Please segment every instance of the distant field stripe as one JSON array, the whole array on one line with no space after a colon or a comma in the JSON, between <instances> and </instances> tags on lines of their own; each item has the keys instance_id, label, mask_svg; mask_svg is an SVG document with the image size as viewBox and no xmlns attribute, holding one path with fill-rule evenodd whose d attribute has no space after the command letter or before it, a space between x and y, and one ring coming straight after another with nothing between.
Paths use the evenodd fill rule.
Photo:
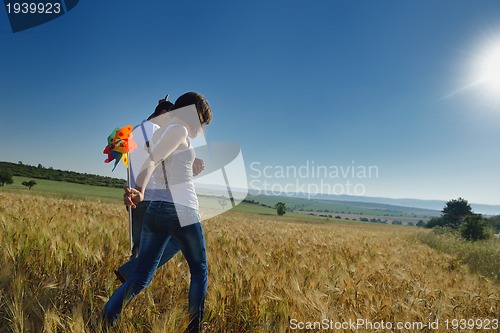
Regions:
<instances>
[{"instance_id":1,"label":"distant field stripe","mask_svg":"<svg viewBox=\"0 0 500 333\"><path fill-rule=\"evenodd\" d=\"M89 185L57 181L24 177L13 176L14 184L0 188L0 192L11 192L21 194L28 194L55 197L60 197L70 199L101 200L119 202L123 193L122 189L116 188ZM30 190L26 187L22 185L23 181L35 180L37 184Z\"/></svg>"}]
</instances>

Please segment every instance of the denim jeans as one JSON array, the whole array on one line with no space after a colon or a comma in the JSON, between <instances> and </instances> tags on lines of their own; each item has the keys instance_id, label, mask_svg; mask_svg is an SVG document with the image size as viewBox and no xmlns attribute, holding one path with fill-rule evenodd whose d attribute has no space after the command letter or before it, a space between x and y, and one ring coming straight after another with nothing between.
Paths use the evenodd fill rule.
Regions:
<instances>
[{"instance_id":1,"label":"denim jeans","mask_svg":"<svg viewBox=\"0 0 500 333\"><path fill-rule=\"evenodd\" d=\"M132 210L132 237L133 243L132 254L129 260L118 268L118 269L123 276L127 278L131 275L137 263L137 258L139 250L142 231L142 222L145 216L148 207L151 201L144 201L137 204L135 209ZM177 239L176 240L173 236L168 243L165 249L158 265L158 269L162 266L178 253L180 250Z\"/></svg>"},{"instance_id":2,"label":"denim jeans","mask_svg":"<svg viewBox=\"0 0 500 333\"><path fill-rule=\"evenodd\" d=\"M103 310L102 317L107 325L114 325L118 319L124 305L128 304L133 298L150 284L162 256L171 238L175 237L182 252L188 263L191 276L189 295L190 332L198 332L203 314L208 278L208 266L206 258L206 244L203 230L197 210L167 202L152 201L147 210L144 220L137 263L130 277L112 295ZM180 227L179 218L196 220L197 222L184 227Z\"/></svg>"}]
</instances>

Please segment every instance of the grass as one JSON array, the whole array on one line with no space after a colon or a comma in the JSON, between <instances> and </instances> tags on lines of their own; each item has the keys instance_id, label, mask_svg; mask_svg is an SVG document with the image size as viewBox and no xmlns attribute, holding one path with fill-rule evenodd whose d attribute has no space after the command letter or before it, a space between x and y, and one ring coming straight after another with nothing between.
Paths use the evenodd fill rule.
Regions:
<instances>
[{"instance_id":1,"label":"grass","mask_svg":"<svg viewBox=\"0 0 500 333\"><path fill-rule=\"evenodd\" d=\"M209 285L206 303L205 332L290 332L290 320L319 321L325 318L340 322L361 319L390 322L407 321L420 322L424 325L434 320L481 318L497 319L500 312L500 286L481 276L473 275L453 257L436 251L421 243L418 236L422 231L418 229L376 224L343 222L315 223L318 219L304 217L276 216L231 211L204 222L209 264ZM65 199L3 192L0 196L0 320L0 332L90 332L89 324L97 318L109 296L119 285L111 271L128 257L126 214L122 204ZM139 332L180 332L185 328L189 275L187 266L182 256L178 255L158 271L151 285L126 308L115 331L124 333ZM372 332L367 327L359 327L355 332ZM436 332L448 331L442 326ZM402 329L393 332L411 332Z\"/></svg>"},{"instance_id":2,"label":"grass","mask_svg":"<svg viewBox=\"0 0 500 333\"><path fill-rule=\"evenodd\" d=\"M459 236L450 232L446 233L427 232L420 235L420 240L431 247L440 251L451 255L458 259L461 264L465 264L469 267L470 271L491 279L500 284L500 241L495 238L489 240L472 242L465 240Z\"/></svg>"}]
</instances>

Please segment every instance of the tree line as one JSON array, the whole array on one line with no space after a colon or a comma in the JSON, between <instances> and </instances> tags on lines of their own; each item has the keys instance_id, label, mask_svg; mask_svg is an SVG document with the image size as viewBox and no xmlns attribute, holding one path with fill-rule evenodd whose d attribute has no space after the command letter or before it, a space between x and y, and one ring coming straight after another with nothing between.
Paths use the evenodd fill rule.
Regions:
<instances>
[{"instance_id":1,"label":"tree line","mask_svg":"<svg viewBox=\"0 0 500 333\"><path fill-rule=\"evenodd\" d=\"M40 164L37 166L28 165L21 162L16 163L6 162L0 162L0 186L12 184L12 176L17 176L67 182L74 183L108 187L114 187L121 188L125 181L120 179L97 175L54 169L51 167L45 167Z\"/></svg>"},{"instance_id":2,"label":"tree line","mask_svg":"<svg viewBox=\"0 0 500 333\"><path fill-rule=\"evenodd\" d=\"M459 198L448 201L442 211L440 217L433 217L426 225L427 228L439 228L458 233L465 239L473 241L480 240L484 240L490 238L494 232L500 232L500 216L495 216L488 218L483 217L483 215L474 213L468 201L462 198Z\"/></svg>"}]
</instances>

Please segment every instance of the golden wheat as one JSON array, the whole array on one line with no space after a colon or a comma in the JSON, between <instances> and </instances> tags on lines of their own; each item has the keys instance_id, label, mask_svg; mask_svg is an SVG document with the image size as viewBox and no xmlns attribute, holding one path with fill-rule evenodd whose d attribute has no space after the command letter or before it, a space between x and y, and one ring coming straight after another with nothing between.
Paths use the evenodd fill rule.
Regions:
<instances>
[{"instance_id":1,"label":"golden wheat","mask_svg":"<svg viewBox=\"0 0 500 333\"><path fill-rule=\"evenodd\" d=\"M209 284L204 327L206 332L289 332L293 322L318 322L326 319L341 323L363 319L373 322L419 322L424 324L422 331L443 332L448 331L443 323L448 319L500 319L500 287L485 278L472 275L452 257L437 252L420 243L415 236L419 231L415 228L341 222L322 224L307 223L308 219L229 212L205 222L209 265ZM0 193L0 332L91 332L89 326L99 315L108 297L119 286L112 271L128 257L127 214L122 205L17 195ZM116 332L180 332L185 327L189 273L183 257L179 255L158 271L150 287L124 310ZM440 327L434 331L425 324L440 320ZM394 328L388 331L409 332L413 330ZM361 332L374 330L362 327L352 331Z\"/></svg>"}]
</instances>

